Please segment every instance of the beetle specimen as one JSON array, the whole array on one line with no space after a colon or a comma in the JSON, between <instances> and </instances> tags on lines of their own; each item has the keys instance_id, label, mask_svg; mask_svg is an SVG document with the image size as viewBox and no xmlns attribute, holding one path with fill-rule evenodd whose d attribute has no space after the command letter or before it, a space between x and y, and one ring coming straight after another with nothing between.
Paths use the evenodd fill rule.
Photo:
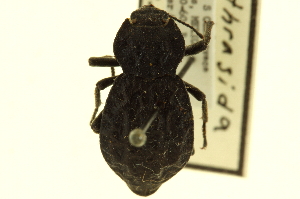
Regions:
<instances>
[{"instance_id":1,"label":"beetle specimen","mask_svg":"<svg viewBox=\"0 0 300 199\"><path fill-rule=\"evenodd\" d=\"M196 54L207 49L210 39L210 34L213 22L206 22L204 36L191 26L170 15L166 12L151 5L146 5L133 12L130 18L124 21L115 38L113 46L115 56L91 57L89 63L93 66L122 66L123 74L106 78L101 80L96 84L95 95L96 106L90 124L94 132L99 134L100 140L100 147L104 158L113 171L126 182L129 188L135 193L142 196L147 196L157 191L161 184L167 181L184 167L193 153L194 131L194 124L192 110L189 98L188 92L198 100L202 102L203 135L204 139L203 148L207 145L206 139L207 105L204 94L199 89L184 81L176 74L176 69L184 56ZM178 21L192 29L202 40L186 47L184 39L174 20ZM112 85L112 86L103 111L96 117L101 102L100 97L100 91Z\"/></svg>"}]
</instances>

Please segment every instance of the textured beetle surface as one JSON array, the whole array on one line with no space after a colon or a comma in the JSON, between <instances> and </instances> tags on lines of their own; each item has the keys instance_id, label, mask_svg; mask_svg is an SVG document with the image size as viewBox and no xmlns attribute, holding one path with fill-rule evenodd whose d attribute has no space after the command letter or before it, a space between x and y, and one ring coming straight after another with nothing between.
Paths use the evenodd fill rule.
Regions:
<instances>
[{"instance_id":1,"label":"textured beetle surface","mask_svg":"<svg viewBox=\"0 0 300 199\"><path fill-rule=\"evenodd\" d=\"M194 137L194 124L192 110L187 90L187 84L176 74L176 70L186 51L184 39L178 27L165 11L160 10L149 4L133 12L130 19L126 19L118 32L114 42L114 53L117 60L107 65L113 66L117 61L124 71L121 75L99 81L97 85L99 91L113 84L103 111L92 121L91 126L94 131L100 134L100 144L103 157L116 174L122 178L133 192L139 195L146 196L154 193L164 182L168 180L184 167L192 154ZM129 134L133 129L140 128L144 125L155 111L159 112L147 130L147 141L143 146L139 147L132 146L129 141ZM202 97L205 101L205 95L196 90Z\"/></svg>"},{"instance_id":2,"label":"textured beetle surface","mask_svg":"<svg viewBox=\"0 0 300 199\"><path fill-rule=\"evenodd\" d=\"M178 77L169 77L157 78L153 80L146 80L142 78L123 74L116 79L114 85L111 90L112 95L109 96L102 114L102 120L100 130L100 141L102 153L109 166L125 181L132 191L141 195L149 195L156 191L162 183L166 181L176 174L188 162L193 146L193 118L189 98L182 80ZM131 130L140 127L146 121L154 110L154 105L159 101L162 107L159 110L158 115L150 127L147 132L147 141L145 145L139 148L132 146L129 142L128 135ZM176 90L176 94L169 100Z\"/></svg>"}]
</instances>

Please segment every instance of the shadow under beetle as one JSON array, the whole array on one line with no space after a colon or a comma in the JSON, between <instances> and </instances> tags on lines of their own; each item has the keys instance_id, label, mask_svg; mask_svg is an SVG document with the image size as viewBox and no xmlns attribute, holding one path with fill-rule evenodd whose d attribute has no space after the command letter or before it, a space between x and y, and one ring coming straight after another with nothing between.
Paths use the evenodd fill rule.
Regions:
<instances>
[{"instance_id":1,"label":"shadow under beetle","mask_svg":"<svg viewBox=\"0 0 300 199\"><path fill-rule=\"evenodd\" d=\"M208 119L207 114L207 103L204 94L199 89L184 81L176 73L176 69L184 56L196 54L207 49L210 39L210 33L213 25L212 21L206 22L204 36L191 26L170 15L166 12L148 4L133 12L130 18L124 21L115 38L113 46L115 56L93 57L89 59L90 66L122 66L123 74L102 79L96 84L95 95L96 106L90 124L94 132L99 134L101 151L106 161L113 171L126 182L129 188L135 193L142 196L147 196L156 192L161 185L172 177L184 167L193 153L194 135L194 124L192 110L189 98L188 92L198 100L202 102L203 135L204 139L203 148L207 146L205 125ZM174 20L178 21L192 29L202 40L186 47L184 39ZM100 91L112 85L112 86L103 111L96 117L101 102L100 97Z\"/></svg>"}]
</instances>

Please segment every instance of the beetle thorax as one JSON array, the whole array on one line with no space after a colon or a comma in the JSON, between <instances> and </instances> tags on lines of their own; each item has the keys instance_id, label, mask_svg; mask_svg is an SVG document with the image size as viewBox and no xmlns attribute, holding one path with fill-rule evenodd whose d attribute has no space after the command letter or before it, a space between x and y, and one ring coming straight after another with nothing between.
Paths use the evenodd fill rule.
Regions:
<instances>
[{"instance_id":1,"label":"beetle thorax","mask_svg":"<svg viewBox=\"0 0 300 199\"><path fill-rule=\"evenodd\" d=\"M167 13L161 10L150 7L145 8L133 12L130 19L126 19L122 25L114 41L114 51L116 58L120 64L125 74L134 74L141 77L150 78L168 75L174 76L176 73L176 69L184 55L184 40L182 34L173 20L168 17Z\"/></svg>"}]
</instances>

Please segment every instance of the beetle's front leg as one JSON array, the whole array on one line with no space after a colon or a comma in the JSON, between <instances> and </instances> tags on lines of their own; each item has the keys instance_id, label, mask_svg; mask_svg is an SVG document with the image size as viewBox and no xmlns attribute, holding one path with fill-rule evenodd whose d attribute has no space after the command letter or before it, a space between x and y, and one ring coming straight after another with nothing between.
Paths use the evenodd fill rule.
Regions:
<instances>
[{"instance_id":1,"label":"beetle's front leg","mask_svg":"<svg viewBox=\"0 0 300 199\"><path fill-rule=\"evenodd\" d=\"M207 49L209 43L211 38L211 30L214 23L213 21L207 21L209 22L205 22L204 31L204 36L203 40L200 41L196 43L190 45L186 47L185 52L185 56L190 55L198 54L199 53Z\"/></svg>"},{"instance_id":2,"label":"beetle's front leg","mask_svg":"<svg viewBox=\"0 0 300 199\"><path fill-rule=\"evenodd\" d=\"M193 96L199 101L202 101L202 118L203 122L202 126L203 140L204 138L203 145L202 149L206 148L207 144L206 133L206 124L208 120L207 103L205 94L196 87L184 81L184 83L188 92Z\"/></svg>"},{"instance_id":3,"label":"beetle's front leg","mask_svg":"<svg viewBox=\"0 0 300 199\"><path fill-rule=\"evenodd\" d=\"M111 67L120 66L120 65L117 61L114 56L106 55L107 56L97 57L90 57L89 60L89 64L90 66L103 67Z\"/></svg>"},{"instance_id":4,"label":"beetle's front leg","mask_svg":"<svg viewBox=\"0 0 300 199\"><path fill-rule=\"evenodd\" d=\"M120 66L120 65L117 61L114 56L105 55L107 56L97 57L90 57L89 60L89 65L95 67L111 67L111 72L112 76L115 76L115 71L114 67Z\"/></svg>"},{"instance_id":5,"label":"beetle's front leg","mask_svg":"<svg viewBox=\"0 0 300 199\"><path fill-rule=\"evenodd\" d=\"M90 121L90 125L94 132L99 134L100 132L100 127L102 115L102 112L95 118L99 108L101 104L100 91L103 90L108 87L112 85L114 81L118 76L114 76L112 77L106 78L101 80L98 82L97 82L95 90L95 108L92 117Z\"/></svg>"}]
</instances>

